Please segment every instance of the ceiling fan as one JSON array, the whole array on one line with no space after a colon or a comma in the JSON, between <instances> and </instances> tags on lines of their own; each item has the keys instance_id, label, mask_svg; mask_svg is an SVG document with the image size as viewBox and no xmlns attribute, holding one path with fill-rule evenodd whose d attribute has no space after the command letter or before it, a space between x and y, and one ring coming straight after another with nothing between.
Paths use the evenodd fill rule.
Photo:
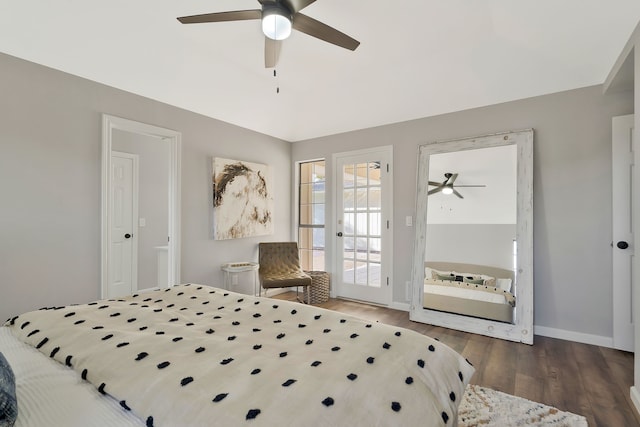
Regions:
<instances>
[{"instance_id":1,"label":"ceiling fan","mask_svg":"<svg viewBox=\"0 0 640 427\"><path fill-rule=\"evenodd\" d=\"M454 194L461 199L465 198L455 189L461 187L486 187L486 185L454 185L455 180L457 179L458 175L457 173L444 173L445 180L441 182L433 181L428 182L429 186L436 186L436 188L428 191L428 196L436 193L441 192L446 195Z\"/></svg>"},{"instance_id":2,"label":"ceiling fan","mask_svg":"<svg viewBox=\"0 0 640 427\"><path fill-rule=\"evenodd\" d=\"M233 11L186 16L177 18L182 24L204 23L249 20L261 20L263 33L265 34L265 68L273 68L277 63L281 48L281 41L287 38L293 29L333 44L353 51L359 46L360 42L337 30L300 12L304 8L315 2L317 0L257 0L263 7L260 9Z\"/></svg>"}]
</instances>

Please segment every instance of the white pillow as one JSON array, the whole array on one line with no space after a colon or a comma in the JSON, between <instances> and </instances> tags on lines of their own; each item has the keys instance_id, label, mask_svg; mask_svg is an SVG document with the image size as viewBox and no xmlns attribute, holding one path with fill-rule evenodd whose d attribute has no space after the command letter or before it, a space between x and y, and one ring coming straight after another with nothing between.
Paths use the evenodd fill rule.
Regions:
<instances>
[{"instance_id":1,"label":"white pillow","mask_svg":"<svg viewBox=\"0 0 640 427\"><path fill-rule=\"evenodd\" d=\"M431 279L432 277L432 269L428 267L425 267L425 279Z\"/></svg>"},{"instance_id":2,"label":"white pillow","mask_svg":"<svg viewBox=\"0 0 640 427\"><path fill-rule=\"evenodd\" d=\"M509 278L497 278L496 281L496 288L510 292L511 288L512 280Z\"/></svg>"},{"instance_id":3,"label":"white pillow","mask_svg":"<svg viewBox=\"0 0 640 427\"><path fill-rule=\"evenodd\" d=\"M424 276L435 280L438 280L438 275L442 276L446 276L455 275L455 273L451 271L442 271L431 268L430 267L431 275L429 276Z\"/></svg>"}]
</instances>

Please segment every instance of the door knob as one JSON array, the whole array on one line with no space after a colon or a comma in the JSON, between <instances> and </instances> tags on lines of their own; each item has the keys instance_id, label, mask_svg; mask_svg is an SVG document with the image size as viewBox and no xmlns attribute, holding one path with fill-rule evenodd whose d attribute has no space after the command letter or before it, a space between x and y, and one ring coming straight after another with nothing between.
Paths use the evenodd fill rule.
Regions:
<instances>
[{"instance_id":1,"label":"door knob","mask_svg":"<svg viewBox=\"0 0 640 427\"><path fill-rule=\"evenodd\" d=\"M343 233L342 232L338 232L336 235L339 237L342 237L343 235Z\"/></svg>"},{"instance_id":2,"label":"door knob","mask_svg":"<svg viewBox=\"0 0 640 427\"><path fill-rule=\"evenodd\" d=\"M127 233L124 235L125 239L128 239L132 237L132 234Z\"/></svg>"},{"instance_id":3,"label":"door knob","mask_svg":"<svg viewBox=\"0 0 640 427\"><path fill-rule=\"evenodd\" d=\"M630 245L626 242L624 241L620 241L615 245L620 249L627 249L629 246Z\"/></svg>"}]
</instances>

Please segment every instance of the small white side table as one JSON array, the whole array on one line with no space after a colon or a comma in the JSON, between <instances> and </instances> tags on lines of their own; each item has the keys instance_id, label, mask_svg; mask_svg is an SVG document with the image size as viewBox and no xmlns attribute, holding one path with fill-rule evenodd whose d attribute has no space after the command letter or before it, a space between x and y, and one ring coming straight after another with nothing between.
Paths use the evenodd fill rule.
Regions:
<instances>
[{"instance_id":1,"label":"small white side table","mask_svg":"<svg viewBox=\"0 0 640 427\"><path fill-rule=\"evenodd\" d=\"M237 284L237 279L234 280L240 273L253 272L253 283L254 297L257 293L257 289L258 281L257 277L259 268L259 264L255 262L241 261L243 262L233 262L222 264L221 268L224 273L224 285L225 289L230 290L230 286L233 284Z\"/></svg>"}]
</instances>

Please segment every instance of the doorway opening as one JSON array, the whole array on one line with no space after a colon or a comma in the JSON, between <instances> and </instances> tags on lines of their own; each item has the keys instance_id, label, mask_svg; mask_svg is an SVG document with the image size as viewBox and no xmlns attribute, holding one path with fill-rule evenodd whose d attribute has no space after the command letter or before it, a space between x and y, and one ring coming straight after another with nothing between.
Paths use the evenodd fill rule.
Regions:
<instances>
[{"instance_id":1,"label":"doorway opening","mask_svg":"<svg viewBox=\"0 0 640 427\"><path fill-rule=\"evenodd\" d=\"M101 298L114 298L142 290L173 286L180 281L180 161L181 134L175 131L108 115L103 115L102 156L102 219ZM131 187L134 194L122 198L120 183L114 180L114 172L124 170L114 162L114 153L123 151L138 155L140 165L146 165L144 175L140 171L140 179L148 181L139 193L136 185ZM137 193L140 204L137 211L126 209L121 204L124 199L132 199ZM132 218L124 224L120 217L124 212ZM126 248L130 241L131 253L117 249ZM147 248L139 254L135 246Z\"/></svg>"}]
</instances>

